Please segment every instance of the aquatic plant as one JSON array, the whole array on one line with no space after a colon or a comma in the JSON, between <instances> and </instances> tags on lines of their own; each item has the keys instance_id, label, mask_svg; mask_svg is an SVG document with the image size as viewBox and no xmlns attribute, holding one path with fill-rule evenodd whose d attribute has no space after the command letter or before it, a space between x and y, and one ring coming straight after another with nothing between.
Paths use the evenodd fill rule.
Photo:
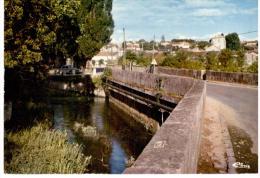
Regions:
<instances>
[{"instance_id":1,"label":"aquatic plant","mask_svg":"<svg viewBox=\"0 0 260 178\"><path fill-rule=\"evenodd\" d=\"M66 132L64 131L50 130L48 125L43 123L39 123L38 125L28 129L15 133L12 132L7 134L6 137L7 145L12 145L11 156L11 160L5 160L5 172L8 173L83 173L87 171L86 168L90 162L91 156L86 157L82 154L80 145L73 143L72 144L68 142ZM8 151L5 147L5 151Z\"/></svg>"}]
</instances>

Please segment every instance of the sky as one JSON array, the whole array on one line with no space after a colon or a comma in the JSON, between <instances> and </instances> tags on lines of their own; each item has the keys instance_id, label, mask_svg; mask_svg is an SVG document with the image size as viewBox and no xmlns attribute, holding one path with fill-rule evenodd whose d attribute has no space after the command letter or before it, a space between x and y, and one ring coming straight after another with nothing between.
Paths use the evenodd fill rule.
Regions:
<instances>
[{"instance_id":1,"label":"sky","mask_svg":"<svg viewBox=\"0 0 260 178\"><path fill-rule=\"evenodd\" d=\"M126 41L144 39L150 41L155 34L156 41L161 40L162 35L164 35L166 40L170 40L174 38L178 39L183 38L188 38L200 40L207 40L214 35L221 33L228 34L228 33L237 32L238 34L251 31L258 31L258 0L113 0L113 6L112 13L115 26L113 35L112 36L112 42L123 42L123 28L125 28ZM239 35L241 40L257 39L259 33L251 33L247 34L243 34Z\"/></svg>"}]
</instances>

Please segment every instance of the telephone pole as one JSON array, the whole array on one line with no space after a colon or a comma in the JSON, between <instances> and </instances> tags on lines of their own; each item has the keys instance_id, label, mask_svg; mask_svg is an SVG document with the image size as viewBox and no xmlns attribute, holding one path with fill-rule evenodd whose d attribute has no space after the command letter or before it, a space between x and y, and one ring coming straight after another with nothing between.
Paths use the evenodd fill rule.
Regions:
<instances>
[{"instance_id":1,"label":"telephone pole","mask_svg":"<svg viewBox=\"0 0 260 178\"><path fill-rule=\"evenodd\" d=\"M153 47L152 60L154 59L154 50L155 40L155 36L154 34Z\"/></svg>"},{"instance_id":2,"label":"telephone pole","mask_svg":"<svg viewBox=\"0 0 260 178\"><path fill-rule=\"evenodd\" d=\"M126 63L126 59L125 48L126 44L125 39L125 28L123 28L123 63L122 67L124 71L125 69L126 65L125 67Z\"/></svg>"}]
</instances>

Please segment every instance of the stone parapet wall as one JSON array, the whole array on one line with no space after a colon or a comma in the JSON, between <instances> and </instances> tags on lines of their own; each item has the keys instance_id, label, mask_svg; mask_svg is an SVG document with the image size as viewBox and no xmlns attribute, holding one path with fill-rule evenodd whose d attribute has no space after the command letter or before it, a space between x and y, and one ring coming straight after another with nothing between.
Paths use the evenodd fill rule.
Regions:
<instances>
[{"instance_id":1,"label":"stone parapet wall","mask_svg":"<svg viewBox=\"0 0 260 178\"><path fill-rule=\"evenodd\" d=\"M205 70L200 70L184 69L180 69L165 67L156 67L157 69L156 68L157 73L161 73L171 75L183 76L196 78L199 79L203 79L203 75L205 74Z\"/></svg>"},{"instance_id":2,"label":"stone parapet wall","mask_svg":"<svg viewBox=\"0 0 260 178\"><path fill-rule=\"evenodd\" d=\"M141 72L131 71L121 70L112 68L112 79L121 82L128 84L130 86L144 89L145 90L153 90L163 92L174 95L179 96L184 96L186 92L190 89L194 82L194 80L190 78L184 77L175 76L163 75L145 73Z\"/></svg>"},{"instance_id":3,"label":"stone parapet wall","mask_svg":"<svg viewBox=\"0 0 260 178\"><path fill-rule=\"evenodd\" d=\"M207 80L219 81L235 83L238 83L252 85L258 85L258 74L250 73L236 73L222 72L212 71L208 71L207 70L206 75Z\"/></svg>"},{"instance_id":4,"label":"stone parapet wall","mask_svg":"<svg viewBox=\"0 0 260 178\"><path fill-rule=\"evenodd\" d=\"M201 125L203 117L206 92L206 88L205 81L184 77L172 75L154 74L150 74L132 71L125 71L116 69L112 69L112 74L111 78L116 81L123 83L136 88L144 88L158 90L158 81L161 80L160 89L161 90L178 94L183 96L174 110L156 133L132 166L126 169L124 173L128 174L132 173L136 174L145 173L197 173L197 163L199 154L200 146ZM171 97L174 101L174 96Z\"/></svg>"},{"instance_id":5,"label":"stone parapet wall","mask_svg":"<svg viewBox=\"0 0 260 178\"><path fill-rule=\"evenodd\" d=\"M197 163L199 155L200 144L201 128L201 124L202 122L204 109L206 92L206 86L204 81L196 81L189 91L185 95L184 97L170 115L167 120L163 123L162 127L158 130L152 139L145 148L132 167L126 169L124 173L128 174L145 173L192 173L197 173Z\"/></svg>"},{"instance_id":6,"label":"stone parapet wall","mask_svg":"<svg viewBox=\"0 0 260 178\"><path fill-rule=\"evenodd\" d=\"M190 77L200 79L204 79L216 81L227 82L232 83L236 83L252 85L258 85L258 74L252 73L238 73L226 72L222 72L207 70L200 70L184 69L180 69L165 67L157 67L156 70L158 74L162 74L173 75Z\"/></svg>"}]
</instances>

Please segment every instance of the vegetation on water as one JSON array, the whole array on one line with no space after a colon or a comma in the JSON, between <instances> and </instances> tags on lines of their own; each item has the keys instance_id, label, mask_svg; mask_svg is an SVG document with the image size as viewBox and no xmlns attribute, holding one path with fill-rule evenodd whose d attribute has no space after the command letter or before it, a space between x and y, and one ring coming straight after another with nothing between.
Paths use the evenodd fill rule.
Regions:
<instances>
[{"instance_id":1,"label":"vegetation on water","mask_svg":"<svg viewBox=\"0 0 260 178\"><path fill-rule=\"evenodd\" d=\"M44 123L39 123L38 125L31 128L17 132L11 132L6 134L5 147L5 158L10 158L5 160L5 165L4 165L6 173L83 173L87 171L86 169L91 160L91 156L85 157L82 153L80 145L73 143L69 143L67 139L66 131L51 130L48 124Z\"/></svg>"}]
</instances>

